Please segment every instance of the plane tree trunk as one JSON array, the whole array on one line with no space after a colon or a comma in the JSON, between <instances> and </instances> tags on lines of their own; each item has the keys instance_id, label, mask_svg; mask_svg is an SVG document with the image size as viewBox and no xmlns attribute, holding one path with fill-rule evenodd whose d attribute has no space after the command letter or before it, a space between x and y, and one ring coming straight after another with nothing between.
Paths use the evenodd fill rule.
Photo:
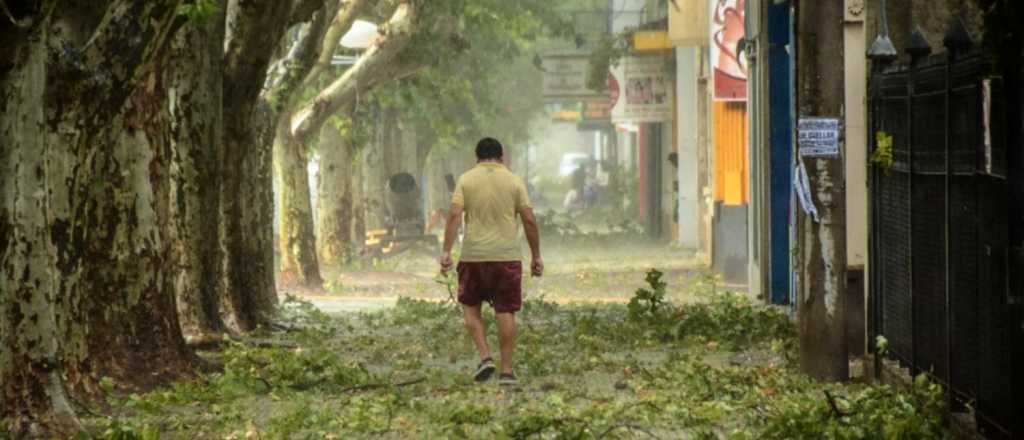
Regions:
<instances>
[{"instance_id":1,"label":"plane tree trunk","mask_svg":"<svg viewBox=\"0 0 1024 440\"><path fill-rule=\"evenodd\" d=\"M318 255L322 264L329 265L338 265L346 262L352 249L353 196L352 192L353 172L353 160L351 153L350 139L343 135L337 126L329 125L323 129L320 139L320 171L318 185L317 234L318 240L317 245Z\"/></svg>"},{"instance_id":2,"label":"plane tree trunk","mask_svg":"<svg viewBox=\"0 0 1024 440\"><path fill-rule=\"evenodd\" d=\"M221 313L227 311L222 269L224 254L221 245L221 225L220 206L223 123L222 116L222 71L224 16L220 15L206 21L186 24L172 42L168 83L169 109L171 116L172 170L171 204L174 217L176 270L174 277L182 330L189 343L201 343L217 340L227 329Z\"/></svg>"},{"instance_id":3,"label":"plane tree trunk","mask_svg":"<svg viewBox=\"0 0 1024 440\"><path fill-rule=\"evenodd\" d=\"M351 196L353 201L352 208L352 238L353 236L356 251L361 251L365 242L367 227L367 208L365 192L365 160L364 147L354 144L349 144L349 154L352 158Z\"/></svg>"},{"instance_id":4,"label":"plane tree trunk","mask_svg":"<svg viewBox=\"0 0 1024 440\"><path fill-rule=\"evenodd\" d=\"M312 210L306 146L287 133L287 119L283 119L274 142L274 162L280 190L280 215L279 238L281 259L280 280L281 286L301 286L307 288L318 289L322 287L322 279L320 274Z\"/></svg>"},{"instance_id":5,"label":"plane tree trunk","mask_svg":"<svg viewBox=\"0 0 1024 440\"><path fill-rule=\"evenodd\" d=\"M281 254L280 280L281 286L299 286L310 289L321 289L323 284L320 270L309 180L307 151L309 146L308 139L294 136L291 130L291 112L298 106L299 96L303 88L315 86L331 62L341 36L349 29L358 15L370 2L366 0L353 0L342 5L336 1L326 3L323 9L302 32L282 64L288 67L281 69L280 76L267 94L267 98L280 116L274 143L275 172L281 196L280 201L279 247Z\"/></svg>"},{"instance_id":6,"label":"plane tree trunk","mask_svg":"<svg viewBox=\"0 0 1024 440\"><path fill-rule=\"evenodd\" d=\"M46 116L48 223L56 257L55 312L64 378L72 389L91 397L101 393L96 380L107 375L126 387L145 386L190 372L193 357L181 338L172 280L171 222L169 213L170 167L169 117L163 72L167 69L167 42L181 23L178 19L175 0L140 2L124 0L109 2L105 8L79 4L64 4L54 12L49 45L44 99Z\"/></svg>"},{"instance_id":7,"label":"plane tree trunk","mask_svg":"<svg viewBox=\"0 0 1024 440\"><path fill-rule=\"evenodd\" d=\"M222 239L225 254L224 277L230 320L227 324L240 331L252 330L261 325L269 324L276 312L277 296L274 280L272 162L271 150L274 122L272 112L260 97L272 56L289 23L279 18L292 16L291 2L277 1L242 5L240 0L230 0L227 10L223 81L223 145L221 204Z\"/></svg>"},{"instance_id":8,"label":"plane tree trunk","mask_svg":"<svg viewBox=\"0 0 1024 440\"><path fill-rule=\"evenodd\" d=\"M16 17L25 21L24 26L16 29L11 23L0 24L0 417L11 422L8 433L13 437L69 434L78 428L77 418L68 403L61 373L55 303L56 261L52 252L47 219L48 200L46 196L47 152L43 100L46 83L47 20L41 16L42 4L36 3L12 10Z\"/></svg>"}]
</instances>

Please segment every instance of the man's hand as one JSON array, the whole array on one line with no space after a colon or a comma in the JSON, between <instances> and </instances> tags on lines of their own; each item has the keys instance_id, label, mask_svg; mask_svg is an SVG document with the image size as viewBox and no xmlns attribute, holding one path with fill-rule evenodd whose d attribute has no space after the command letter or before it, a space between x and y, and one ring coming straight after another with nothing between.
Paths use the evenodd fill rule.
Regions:
<instances>
[{"instance_id":1,"label":"man's hand","mask_svg":"<svg viewBox=\"0 0 1024 440\"><path fill-rule=\"evenodd\" d=\"M440 267L442 274L447 274L452 268L454 264L451 256L450 252L444 252L439 259Z\"/></svg>"},{"instance_id":2,"label":"man's hand","mask_svg":"<svg viewBox=\"0 0 1024 440\"><path fill-rule=\"evenodd\" d=\"M447 223L445 227L445 233L442 248L442 254L439 260L441 268L441 272L444 276L451 270L454 264L451 255L451 251L453 247L458 229L463 216L463 209L461 205L453 203L450 208Z\"/></svg>"},{"instance_id":3,"label":"man's hand","mask_svg":"<svg viewBox=\"0 0 1024 440\"><path fill-rule=\"evenodd\" d=\"M532 277L540 277L543 275L544 267L540 252L540 237L539 228L534 215L532 208L524 207L519 210L519 214L523 224L525 234L530 247L532 259L531 270Z\"/></svg>"}]
</instances>

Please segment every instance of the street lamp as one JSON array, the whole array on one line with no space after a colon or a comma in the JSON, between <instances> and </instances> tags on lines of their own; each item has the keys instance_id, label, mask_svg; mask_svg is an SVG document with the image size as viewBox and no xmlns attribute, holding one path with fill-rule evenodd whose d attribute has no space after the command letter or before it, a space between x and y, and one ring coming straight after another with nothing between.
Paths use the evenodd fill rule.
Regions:
<instances>
[{"instance_id":1,"label":"street lamp","mask_svg":"<svg viewBox=\"0 0 1024 440\"><path fill-rule=\"evenodd\" d=\"M340 42L341 46L352 49L366 49L373 45L380 37L380 33L376 24L362 20L356 20L349 31L341 38Z\"/></svg>"},{"instance_id":2,"label":"street lamp","mask_svg":"<svg viewBox=\"0 0 1024 440\"><path fill-rule=\"evenodd\" d=\"M880 7L881 11L881 24L882 28L881 32L876 38L872 45L867 52L867 57L873 61L884 64L894 61L898 58L898 53L889 36L889 30L887 16L887 2L882 0Z\"/></svg>"}]
</instances>

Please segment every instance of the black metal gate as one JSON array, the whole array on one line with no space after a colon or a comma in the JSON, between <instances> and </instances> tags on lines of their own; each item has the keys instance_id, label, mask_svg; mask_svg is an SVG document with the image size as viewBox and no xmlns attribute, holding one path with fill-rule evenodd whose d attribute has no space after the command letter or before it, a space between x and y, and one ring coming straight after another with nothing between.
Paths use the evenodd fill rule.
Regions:
<instances>
[{"instance_id":1,"label":"black metal gate","mask_svg":"<svg viewBox=\"0 0 1024 440\"><path fill-rule=\"evenodd\" d=\"M1009 242L1009 179L1007 163L1008 139L1018 142L1020 136L1007 136L1007 129L1020 129L1007 120L1007 102L1019 104L1018 98L1007 99L1003 78L992 75L994 65L981 55L951 50L949 54L929 57L925 46L910 65L891 67L873 79L871 107L873 132L891 136L892 163L876 162L871 175L871 282L874 332L889 340L889 353L915 374L926 371L949 388L952 405L975 407L980 431L991 438L1021 438L1019 414L1024 402L1017 377L1024 365L1015 365L1014 353L1024 341L1017 338L1022 325L1014 289L1009 284L1014 273Z\"/></svg>"}]
</instances>

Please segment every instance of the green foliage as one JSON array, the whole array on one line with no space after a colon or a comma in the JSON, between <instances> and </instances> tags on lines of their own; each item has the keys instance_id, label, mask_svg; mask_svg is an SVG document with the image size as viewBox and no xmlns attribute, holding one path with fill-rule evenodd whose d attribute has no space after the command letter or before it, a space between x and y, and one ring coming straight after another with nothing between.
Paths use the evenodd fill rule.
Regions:
<instances>
[{"instance_id":1,"label":"green foliage","mask_svg":"<svg viewBox=\"0 0 1024 440\"><path fill-rule=\"evenodd\" d=\"M883 357L887 355L889 351L889 341L885 337L881 335L876 335L876 347L878 355Z\"/></svg>"},{"instance_id":2,"label":"green foliage","mask_svg":"<svg viewBox=\"0 0 1024 440\"><path fill-rule=\"evenodd\" d=\"M411 43L401 57L404 63L416 63L426 66L415 75L375 90L368 102L382 108L399 108L404 125L417 137L417 141L440 153L467 148L485 134L500 139L508 146L518 145L528 139L531 124L544 108L538 85L542 73L531 65L528 55L539 40L572 36L572 28L556 2L545 0L445 0L421 4L425 22L437 21L439 25L426 27ZM369 118L364 121L375 124L380 122Z\"/></svg>"},{"instance_id":3,"label":"green foliage","mask_svg":"<svg viewBox=\"0 0 1024 440\"><path fill-rule=\"evenodd\" d=\"M820 438L843 439L926 439L945 438L948 434L944 427L945 408L944 395L940 386L928 381L925 375L921 375L914 382L908 393L902 393L888 386L858 387L845 396L831 397L827 394L820 400L810 399L804 394L783 394L762 422L758 438L767 439L816 439Z\"/></svg>"},{"instance_id":4,"label":"green foliage","mask_svg":"<svg viewBox=\"0 0 1024 440\"><path fill-rule=\"evenodd\" d=\"M612 67L617 66L621 58L629 53L627 42L624 35L604 36L590 56L590 62L586 80L588 88L598 92L602 92L606 90L609 71Z\"/></svg>"},{"instance_id":5,"label":"green foliage","mask_svg":"<svg viewBox=\"0 0 1024 440\"><path fill-rule=\"evenodd\" d=\"M105 394L109 395L113 393L116 385L114 380L108 376L104 376L99 380L99 384L100 388Z\"/></svg>"},{"instance_id":6,"label":"green foliage","mask_svg":"<svg viewBox=\"0 0 1024 440\"><path fill-rule=\"evenodd\" d=\"M120 422L92 421L92 432L110 432L99 438L126 439L191 436L198 438L561 438L836 439L943 439L945 410L942 390L922 376L906 391L884 386L820 384L797 372L767 346L791 346L796 340L792 324L781 311L751 303L742 295L717 293L714 276L699 274L692 303L669 302L671 272L650 271L637 298L638 306L619 304L562 305L528 298L521 313L517 371L525 383L518 389L502 389L493 384L475 384L467 375L476 361L457 310L445 302L401 299L390 310L326 317L307 302L287 298L281 318L295 331L262 335L269 343L236 343L206 356L221 361L224 371L144 394L111 400ZM408 386L397 385L415 378L423 380ZM484 320L495 319L488 307Z\"/></svg>"},{"instance_id":7,"label":"green foliage","mask_svg":"<svg viewBox=\"0 0 1024 440\"><path fill-rule=\"evenodd\" d=\"M482 425L486 424L492 420L493 414L491 408L484 406L475 405L471 404L467 404L456 408L448 414L448 422L457 425L467 424Z\"/></svg>"},{"instance_id":8,"label":"green foliage","mask_svg":"<svg viewBox=\"0 0 1024 440\"><path fill-rule=\"evenodd\" d=\"M663 273L655 269L651 269L647 274L645 280L649 288L642 288L638 289L628 305L629 319L633 321L649 321L647 322L662 320L666 305L665 298L665 290L667 285L662 279Z\"/></svg>"},{"instance_id":9,"label":"green foliage","mask_svg":"<svg viewBox=\"0 0 1024 440\"><path fill-rule=\"evenodd\" d=\"M337 352L320 346L287 348L281 347L261 348L239 343L233 345L224 352L229 361L225 365L224 381L243 384L254 392L269 392L275 389L284 388L296 390L318 389L336 391L362 383L368 382L372 377L363 365L350 359L346 359Z\"/></svg>"},{"instance_id":10,"label":"green foliage","mask_svg":"<svg viewBox=\"0 0 1024 440\"><path fill-rule=\"evenodd\" d=\"M161 437L159 430L151 426L137 426L117 421L111 421L106 422L97 435L91 436L81 432L72 439L76 440L159 440Z\"/></svg>"},{"instance_id":11,"label":"green foliage","mask_svg":"<svg viewBox=\"0 0 1024 440\"><path fill-rule=\"evenodd\" d=\"M178 7L178 14L185 17L190 21L202 24L216 17L220 11L219 3L215 0L195 0L191 2L182 4Z\"/></svg>"},{"instance_id":12,"label":"green foliage","mask_svg":"<svg viewBox=\"0 0 1024 440\"><path fill-rule=\"evenodd\" d=\"M789 317L777 308L753 304L743 294L723 293L711 298L710 302L702 304L695 304L680 310L677 316L677 329L679 338L693 337L706 341L715 341L727 348L734 349L781 341L790 343L783 348L795 349L796 331Z\"/></svg>"},{"instance_id":13,"label":"green foliage","mask_svg":"<svg viewBox=\"0 0 1024 440\"><path fill-rule=\"evenodd\" d=\"M893 136L883 131L876 132L876 147L871 156L870 161L882 170L887 176L894 162L893 149Z\"/></svg>"},{"instance_id":14,"label":"green foliage","mask_svg":"<svg viewBox=\"0 0 1024 440\"><path fill-rule=\"evenodd\" d=\"M667 284L663 280L664 273L651 269L644 278L649 287L638 289L628 305L628 317L631 322L642 324L651 330L648 334L663 340L690 340L701 343L710 341L727 349L738 350L769 344L775 344L788 355L795 347L795 329L788 316L775 308L752 304L744 295L729 293L714 293L704 302L677 306L665 301ZM710 278L709 283L713 292L716 280Z\"/></svg>"}]
</instances>

